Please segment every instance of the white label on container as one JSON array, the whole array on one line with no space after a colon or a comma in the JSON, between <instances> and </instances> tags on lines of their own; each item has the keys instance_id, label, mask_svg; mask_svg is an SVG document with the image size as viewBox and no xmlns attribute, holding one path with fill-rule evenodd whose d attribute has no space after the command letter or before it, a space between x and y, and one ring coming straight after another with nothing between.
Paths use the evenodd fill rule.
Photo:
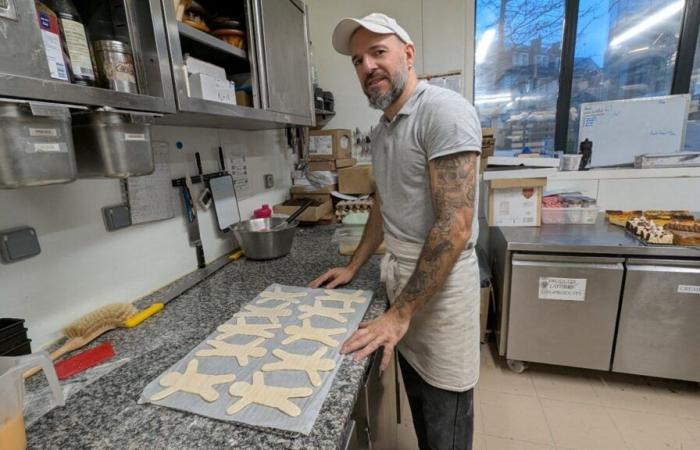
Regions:
<instances>
[{"instance_id":1,"label":"white label on container","mask_svg":"<svg viewBox=\"0 0 700 450\"><path fill-rule=\"evenodd\" d=\"M677 292L683 294L693 294L700 295L700 286L694 285L679 285L678 288Z\"/></svg>"},{"instance_id":2,"label":"white label on container","mask_svg":"<svg viewBox=\"0 0 700 450\"><path fill-rule=\"evenodd\" d=\"M127 141L143 141L147 140L145 134L139 133L141 134L133 133L124 133L124 140Z\"/></svg>"},{"instance_id":3,"label":"white label on container","mask_svg":"<svg viewBox=\"0 0 700 450\"><path fill-rule=\"evenodd\" d=\"M61 144L57 143L36 143L32 146L34 147L34 152L62 152Z\"/></svg>"},{"instance_id":4,"label":"white label on container","mask_svg":"<svg viewBox=\"0 0 700 450\"><path fill-rule=\"evenodd\" d=\"M60 36L53 32L42 28L41 32L48 65L49 67L50 75L52 78L64 81L68 81L68 72L63 57ZM49 17L43 18L43 14L40 14L40 21L45 20L48 26Z\"/></svg>"},{"instance_id":5,"label":"white label on container","mask_svg":"<svg viewBox=\"0 0 700 450\"><path fill-rule=\"evenodd\" d=\"M58 137L58 130L54 128L30 128L29 133L31 137Z\"/></svg>"},{"instance_id":6,"label":"white label on container","mask_svg":"<svg viewBox=\"0 0 700 450\"><path fill-rule=\"evenodd\" d=\"M333 155L333 136L311 136L309 143L309 153L312 155Z\"/></svg>"},{"instance_id":7,"label":"white label on container","mask_svg":"<svg viewBox=\"0 0 700 450\"><path fill-rule=\"evenodd\" d=\"M72 20L61 18L61 23L65 37L68 52L73 72L81 76L91 79L95 78L93 70L90 50L88 46L87 39L84 26L80 23Z\"/></svg>"},{"instance_id":8,"label":"white label on container","mask_svg":"<svg viewBox=\"0 0 700 450\"><path fill-rule=\"evenodd\" d=\"M539 299L548 300L583 301L585 301L587 279L562 278L552 277L539 277Z\"/></svg>"}]
</instances>

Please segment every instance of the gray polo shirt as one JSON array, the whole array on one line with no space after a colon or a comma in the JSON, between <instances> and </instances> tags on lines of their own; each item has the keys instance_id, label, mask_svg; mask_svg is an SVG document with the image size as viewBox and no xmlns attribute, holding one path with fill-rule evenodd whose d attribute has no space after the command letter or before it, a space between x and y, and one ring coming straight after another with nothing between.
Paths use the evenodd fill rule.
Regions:
<instances>
[{"instance_id":1,"label":"gray polo shirt","mask_svg":"<svg viewBox=\"0 0 700 450\"><path fill-rule=\"evenodd\" d=\"M433 159L460 152L481 152L481 126L474 107L456 92L431 85L421 80L410 98L391 122L382 114L379 125L373 130L371 147L374 174L382 203L381 210L384 222L385 231L399 240L422 244L434 223L435 217L432 201L428 162ZM474 247L478 233L477 204L475 204L472 233L468 247ZM478 203L478 190L474 197Z\"/></svg>"}]
</instances>

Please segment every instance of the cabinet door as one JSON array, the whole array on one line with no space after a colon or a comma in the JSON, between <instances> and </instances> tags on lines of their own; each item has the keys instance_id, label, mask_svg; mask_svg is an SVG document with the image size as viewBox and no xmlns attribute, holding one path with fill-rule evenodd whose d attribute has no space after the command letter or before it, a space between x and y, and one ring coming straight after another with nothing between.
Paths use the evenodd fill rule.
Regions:
<instances>
[{"instance_id":1,"label":"cabinet door","mask_svg":"<svg viewBox=\"0 0 700 450\"><path fill-rule=\"evenodd\" d=\"M262 42L260 56L262 63L263 103L267 109L281 113L305 117L313 117L313 103L310 78L306 5L297 0L259 0L259 22L258 33Z\"/></svg>"},{"instance_id":2,"label":"cabinet door","mask_svg":"<svg viewBox=\"0 0 700 450\"><path fill-rule=\"evenodd\" d=\"M510 359L609 371L624 268L620 258L604 258L515 254L513 258L512 265L509 323L506 356Z\"/></svg>"},{"instance_id":3,"label":"cabinet door","mask_svg":"<svg viewBox=\"0 0 700 450\"><path fill-rule=\"evenodd\" d=\"M700 263L691 261L628 260L613 367L613 371L700 382Z\"/></svg>"}]
</instances>

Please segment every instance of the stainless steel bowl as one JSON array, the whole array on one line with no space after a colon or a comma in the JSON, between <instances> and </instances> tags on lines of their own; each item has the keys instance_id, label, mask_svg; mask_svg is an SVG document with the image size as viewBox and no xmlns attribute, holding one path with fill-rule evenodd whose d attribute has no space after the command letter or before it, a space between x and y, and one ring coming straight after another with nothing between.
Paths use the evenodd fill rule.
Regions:
<instances>
[{"instance_id":1,"label":"stainless steel bowl","mask_svg":"<svg viewBox=\"0 0 700 450\"><path fill-rule=\"evenodd\" d=\"M242 222L231 227L246 257L250 259L261 260L278 258L286 255L290 252L298 223L297 221L293 221L286 226L274 231L269 231L286 220L283 218L274 218L255 219Z\"/></svg>"}]
</instances>

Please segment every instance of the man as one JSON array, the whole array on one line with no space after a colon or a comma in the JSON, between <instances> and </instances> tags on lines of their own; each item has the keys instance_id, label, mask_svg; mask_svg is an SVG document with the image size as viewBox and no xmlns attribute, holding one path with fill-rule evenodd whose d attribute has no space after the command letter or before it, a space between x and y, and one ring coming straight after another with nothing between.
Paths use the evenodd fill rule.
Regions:
<instances>
[{"instance_id":1,"label":"man","mask_svg":"<svg viewBox=\"0 0 700 450\"><path fill-rule=\"evenodd\" d=\"M418 81L414 68L415 48L408 34L393 19L374 12L362 19L345 18L335 27L332 44L339 53L351 56L358 78L371 106L384 112L372 136L372 159L377 186L376 207L372 208L362 239L348 266L329 270L311 283L312 287L326 286L332 288L349 282L382 242L386 242L387 254L382 262L382 276L392 306L379 318L360 324L359 328L343 345L341 353L354 353L356 362L384 346L380 370L386 369L396 347L418 439L420 449L471 449L473 429L473 388L478 380L479 358L479 296L478 265L474 250L478 225L476 219L478 157L481 145L480 125L473 107L457 93Z\"/></svg>"}]
</instances>

